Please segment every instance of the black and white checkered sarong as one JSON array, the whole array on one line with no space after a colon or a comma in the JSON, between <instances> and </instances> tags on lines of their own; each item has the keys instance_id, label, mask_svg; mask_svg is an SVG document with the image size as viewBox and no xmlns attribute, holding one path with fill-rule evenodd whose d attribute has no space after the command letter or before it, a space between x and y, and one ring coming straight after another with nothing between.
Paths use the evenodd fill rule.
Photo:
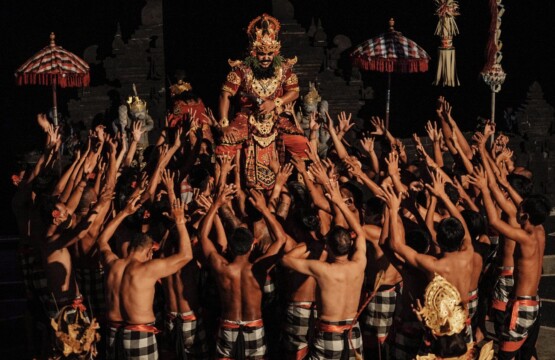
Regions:
<instances>
[{"instance_id":1,"label":"black and white checkered sarong","mask_svg":"<svg viewBox=\"0 0 555 360\"><path fill-rule=\"evenodd\" d=\"M118 351L119 352L123 353L125 359L130 360L158 360L158 348L155 334L157 331L155 327L151 325L141 325L149 331L130 330L128 326L122 325L118 327L110 326L110 332L108 342L108 359L111 360L116 359Z\"/></svg>"},{"instance_id":2,"label":"black and white checkered sarong","mask_svg":"<svg viewBox=\"0 0 555 360\"><path fill-rule=\"evenodd\" d=\"M400 283L396 285L387 285L378 290L375 295L369 303L362 315L362 328L365 339L368 337L375 337L379 343L384 343L387 338L390 329L393 323L397 299L401 289Z\"/></svg>"},{"instance_id":3,"label":"black and white checkered sarong","mask_svg":"<svg viewBox=\"0 0 555 360\"><path fill-rule=\"evenodd\" d=\"M244 357L253 360L264 359L266 354L266 347L264 326L262 320L261 319L253 321L238 321L222 320L220 325L217 342L217 358L237 358L238 353L242 352Z\"/></svg>"},{"instance_id":4,"label":"black and white checkered sarong","mask_svg":"<svg viewBox=\"0 0 555 360\"><path fill-rule=\"evenodd\" d=\"M504 324L501 339L500 349L506 351L512 352L518 350L522 345L528 336L528 331L534 323L537 320L540 308L540 303L538 295L534 296L520 296L515 300L509 301L507 308L508 315Z\"/></svg>"},{"instance_id":5,"label":"black and white checkered sarong","mask_svg":"<svg viewBox=\"0 0 555 360\"><path fill-rule=\"evenodd\" d=\"M313 302L290 302L285 313L285 317L283 325L283 346L287 351L296 353L301 350L306 348L309 344L309 340L313 335L314 325L314 321L317 317L317 311Z\"/></svg>"},{"instance_id":6,"label":"black and white checkered sarong","mask_svg":"<svg viewBox=\"0 0 555 360\"><path fill-rule=\"evenodd\" d=\"M355 359L355 351L362 354L362 343L361 330L357 321L352 328L352 338L349 342L349 329L353 319L348 319L343 321L331 322L320 320L317 326L318 330L316 334L312 349L308 357L309 360L334 359L342 359L343 352L348 352L348 357L344 357L351 360ZM352 349L350 343L354 344Z\"/></svg>"},{"instance_id":7,"label":"black and white checkered sarong","mask_svg":"<svg viewBox=\"0 0 555 360\"><path fill-rule=\"evenodd\" d=\"M203 322L201 317L197 317L193 310L185 313L170 312L167 316L167 328L169 332L172 344L175 348L176 351L184 351L188 359L208 359L209 355L206 339L206 334Z\"/></svg>"}]
</instances>

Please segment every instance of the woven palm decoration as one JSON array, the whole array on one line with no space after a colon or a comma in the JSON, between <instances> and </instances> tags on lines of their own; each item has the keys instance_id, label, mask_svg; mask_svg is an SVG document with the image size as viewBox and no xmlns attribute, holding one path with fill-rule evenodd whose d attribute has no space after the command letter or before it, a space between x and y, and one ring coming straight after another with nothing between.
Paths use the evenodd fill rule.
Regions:
<instances>
[{"instance_id":1,"label":"woven palm decoration","mask_svg":"<svg viewBox=\"0 0 555 360\"><path fill-rule=\"evenodd\" d=\"M455 17L459 15L459 6L456 0L434 0L437 6L436 15L440 17L434 34L441 38L441 45L438 49L438 61L436 78L433 84L452 87L460 85L457 75L456 68L456 63L455 48L453 45L453 37L459 34L459 30L455 21Z\"/></svg>"}]
</instances>

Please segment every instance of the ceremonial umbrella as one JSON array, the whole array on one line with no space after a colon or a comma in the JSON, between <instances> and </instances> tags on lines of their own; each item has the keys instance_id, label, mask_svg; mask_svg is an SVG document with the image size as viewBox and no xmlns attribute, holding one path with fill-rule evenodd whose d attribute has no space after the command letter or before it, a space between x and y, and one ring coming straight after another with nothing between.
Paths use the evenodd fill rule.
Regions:
<instances>
[{"instance_id":1,"label":"ceremonial umbrella","mask_svg":"<svg viewBox=\"0 0 555 360\"><path fill-rule=\"evenodd\" d=\"M68 87L77 87L88 86L90 82L89 67L86 62L74 54L55 44L55 33L50 33L50 45L45 47L29 59L16 70L15 76L18 85L36 84L41 85L51 85L53 96L53 115L54 125L58 126L57 100L56 91L58 85L63 88Z\"/></svg>"},{"instance_id":2,"label":"ceremonial umbrella","mask_svg":"<svg viewBox=\"0 0 555 360\"><path fill-rule=\"evenodd\" d=\"M386 128L389 127L391 72L405 73L426 72L428 69L428 62L430 58L426 51L413 41L405 37L399 32L394 30L394 19L389 19L389 31L371 39L365 41L356 47L351 56L353 64L364 70L384 72L388 72L388 85L386 101L386 111L385 120Z\"/></svg>"}]
</instances>

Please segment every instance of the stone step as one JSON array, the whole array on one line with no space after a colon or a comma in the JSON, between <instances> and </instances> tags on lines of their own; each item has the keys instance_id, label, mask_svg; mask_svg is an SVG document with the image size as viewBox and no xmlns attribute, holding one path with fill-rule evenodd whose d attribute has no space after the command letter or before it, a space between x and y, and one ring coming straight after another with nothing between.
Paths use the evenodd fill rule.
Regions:
<instances>
[{"instance_id":1,"label":"stone step","mask_svg":"<svg viewBox=\"0 0 555 360\"><path fill-rule=\"evenodd\" d=\"M545 255L543 259L543 274L546 275L555 275L555 255Z\"/></svg>"}]
</instances>

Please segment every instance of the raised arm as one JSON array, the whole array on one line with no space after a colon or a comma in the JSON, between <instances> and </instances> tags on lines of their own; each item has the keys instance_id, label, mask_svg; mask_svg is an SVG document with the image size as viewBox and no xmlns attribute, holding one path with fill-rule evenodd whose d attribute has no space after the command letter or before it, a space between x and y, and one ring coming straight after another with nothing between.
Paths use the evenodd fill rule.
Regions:
<instances>
[{"instance_id":1,"label":"raised arm","mask_svg":"<svg viewBox=\"0 0 555 360\"><path fill-rule=\"evenodd\" d=\"M190 239L185 225L184 210L185 205L180 199L176 199L172 205L172 213L171 218L174 222L178 235L178 242L179 240L178 250L175 254L161 259L156 259L146 263L145 274L151 278L158 279L166 277L175 273L193 259L192 249Z\"/></svg>"},{"instance_id":2,"label":"raised arm","mask_svg":"<svg viewBox=\"0 0 555 360\"><path fill-rule=\"evenodd\" d=\"M337 134L332 120L328 112L326 112L326 116L328 119L328 131L335 147L339 158L343 159L348 156L348 153ZM341 122L342 119L347 119L345 113L343 112L342 112L339 117ZM350 115L349 118L350 120Z\"/></svg>"},{"instance_id":3,"label":"raised arm","mask_svg":"<svg viewBox=\"0 0 555 360\"><path fill-rule=\"evenodd\" d=\"M220 190L216 200L212 204L201 225L200 236L201 245L204 257L214 266L218 266L225 262L225 259L219 255L218 251L209 237L214 221L214 220L219 208L233 197L234 191L233 187L230 185L226 185Z\"/></svg>"},{"instance_id":4,"label":"raised arm","mask_svg":"<svg viewBox=\"0 0 555 360\"><path fill-rule=\"evenodd\" d=\"M514 227L502 220L498 214L492 199L488 185L487 175L485 173L483 169L476 168L474 174L468 180L475 186L480 189L489 224L493 228L501 234L508 238L516 241L517 242L524 242L528 240L528 237L525 231L520 228Z\"/></svg>"},{"instance_id":5,"label":"raised arm","mask_svg":"<svg viewBox=\"0 0 555 360\"><path fill-rule=\"evenodd\" d=\"M339 209L345 218L349 226L356 234L355 247L355 251L352 256L352 261L366 264L366 240L365 233L360 223L353 213L349 209L343 200L337 181L330 181L326 186L327 193L326 195Z\"/></svg>"},{"instance_id":6,"label":"raised arm","mask_svg":"<svg viewBox=\"0 0 555 360\"><path fill-rule=\"evenodd\" d=\"M458 219L461 223L464 229L465 234L463 239L463 243L461 247L461 251L473 251L472 240L465 221L455 204L453 204L447 195L444 188L445 180L441 174L437 172L432 172L431 175L433 183L433 187L429 184L425 184L426 188L435 196L442 201L445 206L452 217Z\"/></svg>"}]
</instances>

